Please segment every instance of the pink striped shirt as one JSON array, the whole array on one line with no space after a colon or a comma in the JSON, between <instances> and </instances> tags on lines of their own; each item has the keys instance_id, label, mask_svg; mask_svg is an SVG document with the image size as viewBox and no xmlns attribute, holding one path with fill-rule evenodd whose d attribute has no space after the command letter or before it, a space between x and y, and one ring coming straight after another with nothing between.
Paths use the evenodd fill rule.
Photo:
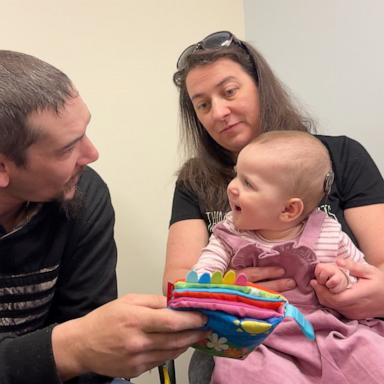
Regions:
<instances>
[{"instance_id":1,"label":"pink striped shirt","mask_svg":"<svg viewBox=\"0 0 384 384\"><path fill-rule=\"evenodd\" d=\"M357 248L347 234L341 230L341 226L337 221L326 215L322 224L320 234L313 248L315 254L318 262L326 263L335 262L336 257L349 258L357 262L365 262L363 253ZM236 251L223 242L214 234L212 234L207 245L202 251L200 258L193 268L199 274L217 271L225 272L228 268L231 260ZM260 248L265 250L269 250L279 245L287 243L287 240L275 240L271 241L263 238L255 232L251 231L239 231L234 227L232 219L232 213L231 212L226 215L222 225L230 232L242 238L245 242L254 243ZM295 239L288 240L289 242L298 241L303 232L300 232ZM354 283L357 279L349 275L350 282ZM348 277L348 271L344 271Z\"/></svg>"}]
</instances>

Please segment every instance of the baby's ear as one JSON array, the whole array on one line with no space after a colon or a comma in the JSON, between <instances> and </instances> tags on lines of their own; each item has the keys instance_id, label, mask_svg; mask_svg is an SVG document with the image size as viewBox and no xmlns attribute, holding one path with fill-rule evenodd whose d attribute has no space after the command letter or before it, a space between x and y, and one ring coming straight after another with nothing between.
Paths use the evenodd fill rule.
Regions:
<instances>
[{"instance_id":1,"label":"baby's ear","mask_svg":"<svg viewBox=\"0 0 384 384\"><path fill-rule=\"evenodd\" d=\"M304 210L304 205L303 201L299 198L290 198L286 203L283 210L280 215L281 219L285 222L290 222L295 220L300 217Z\"/></svg>"}]
</instances>

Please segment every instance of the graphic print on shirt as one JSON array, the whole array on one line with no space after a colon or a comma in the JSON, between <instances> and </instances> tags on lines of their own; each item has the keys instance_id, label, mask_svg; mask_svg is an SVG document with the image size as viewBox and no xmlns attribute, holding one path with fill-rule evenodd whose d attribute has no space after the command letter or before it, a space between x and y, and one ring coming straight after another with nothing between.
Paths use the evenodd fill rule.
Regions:
<instances>
[{"instance_id":1,"label":"graphic print on shirt","mask_svg":"<svg viewBox=\"0 0 384 384\"><path fill-rule=\"evenodd\" d=\"M323 211L325 213L330 217L337 221L338 221L336 215L331 212L331 206L328 204L324 204L319 206L319 210Z\"/></svg>"},{"instance_id":2,"label":"graphic print on shirt","mask_svg":"<svg viewBox=\"0 0 384 384\"><path fill-rule=\"evenodd\" d=\"M216 224L224 219L225 213L226 212L220 211L212 211L210 212L205 212L206 215L208 220L208 229L209 233L212 233L212 227Z\"/></svg>"}]
</instances>

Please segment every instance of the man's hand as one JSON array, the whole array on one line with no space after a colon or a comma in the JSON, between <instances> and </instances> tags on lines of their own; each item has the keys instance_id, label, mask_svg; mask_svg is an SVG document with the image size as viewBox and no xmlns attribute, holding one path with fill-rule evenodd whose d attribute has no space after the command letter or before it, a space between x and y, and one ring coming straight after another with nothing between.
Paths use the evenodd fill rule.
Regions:
<instances>
[{"instance_id":1,"label":"man's hand","mask_svg":"<svg viewBox=\"0 0 384 384\"><path fill-rule=\"evenodd\" d=\"M314 289L321 304L334 309L348 318L353 319L361 319L375 317L384 317L384 273L381 269L369 264L357 263L348 259L337 259L337 265L350 271L350 274L358 278L358 282L349 289L337 294L333 294L325 287L319 284L316 280L312 280L311 284Z\"/></svg>"},{"instance_id":2,"label":"man's hand","mask_svg":"<svg viewBox=\"0 0 384 384\"><path fill-rule=\"evenodd\" d=\"M60 377L64 380L87 372L91 372L114 377L135 377L167 360L174 359L182 353L191 345L205 337L207 333L195 329L203 326L207 320L201 314L189 312L174 311L166 308L166 300L163 296L130 294L111 302L95 310L83 317L60 324L53 329L52 340L54 356Z\"/></svg>"}]
</instances>

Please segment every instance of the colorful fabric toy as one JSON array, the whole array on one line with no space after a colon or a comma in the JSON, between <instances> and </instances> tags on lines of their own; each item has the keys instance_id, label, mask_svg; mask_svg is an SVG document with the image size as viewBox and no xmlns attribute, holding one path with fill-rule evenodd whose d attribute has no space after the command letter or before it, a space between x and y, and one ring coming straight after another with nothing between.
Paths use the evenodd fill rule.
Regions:
<instances>
[{"instance_id":1,"label":"colorful fabric toy","mask_svg":"<svg viewBox=\"0 0 384 384\"><path fill-rule=\"evenodd\" d=\"M215 272L211 275L206 273L199 277L194 270L189 272L185 280L180 280L168 286L168 307L177 310L196 310L205 314L209 318L205 328L213 331L206 339L193 346L211 355L234 358L243 359L263 341L286 316L292 317L307 337L311 340L315 339L314 331L312 326L295 306L291 305L283 295L249 282L244 274L237 275L234 271L230 270L223 275L219 272Z\"/></svg>"}]
</instances>

